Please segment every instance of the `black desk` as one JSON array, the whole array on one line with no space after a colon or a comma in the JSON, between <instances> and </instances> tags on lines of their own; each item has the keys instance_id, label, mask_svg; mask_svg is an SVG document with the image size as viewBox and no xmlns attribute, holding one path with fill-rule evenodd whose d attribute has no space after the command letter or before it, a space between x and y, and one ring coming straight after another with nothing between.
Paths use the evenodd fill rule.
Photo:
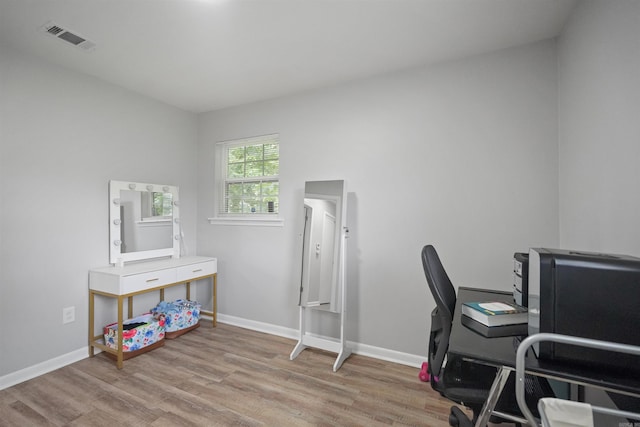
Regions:
<instances>
[{"instance_id":1,"label":"black desk","mask_svg":"<svg viewBox=\"0 0 640 427\"><path fill-rule=\"evenodd\" d=\"M488 419L492 412L510 373L515 370L516 349L520 340L518 337L508 337L486 338L461 324L461 304L465 302L490 301L513 301L512 293L489 290L461 287L458 292L449 344L448 353L462 357L466 360L497 367L497 375L487 401L477 421L475 426L486 426ZM640 379L633 375L626 375L618 371L611 371L600 368L595 369L566 362L539 360L530 351L526 359L526 372L532 374L575 384L596 387L613 392L640 396ZM507 391L515 393L515 389Z\"/></svg>"}]
</instances>

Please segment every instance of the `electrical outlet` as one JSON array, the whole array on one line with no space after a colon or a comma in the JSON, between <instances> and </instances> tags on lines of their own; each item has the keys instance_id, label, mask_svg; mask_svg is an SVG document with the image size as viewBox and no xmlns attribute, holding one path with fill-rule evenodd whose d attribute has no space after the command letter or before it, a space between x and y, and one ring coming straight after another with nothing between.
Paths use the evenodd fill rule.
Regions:
<instances>
[{"instance_id":1,"label":"electrical outlet","mask_svg":"<svg viewBox=\"0 0 640 427\"><path fill-rule=\"evenodd\" d=\"M74 321L75 321L75 307L73 306L71 307L63 308L63 313L62 320L63 324L70 323Z\"/></svg>"}]
</instances>

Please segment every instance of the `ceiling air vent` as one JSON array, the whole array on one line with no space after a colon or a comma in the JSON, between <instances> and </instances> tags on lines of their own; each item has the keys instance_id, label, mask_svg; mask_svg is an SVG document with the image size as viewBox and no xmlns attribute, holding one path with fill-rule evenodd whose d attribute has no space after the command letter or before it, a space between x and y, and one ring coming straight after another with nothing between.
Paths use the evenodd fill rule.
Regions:
<instances>
[{"instance_id":1,"label":"ceiling air vent","mask_svg":"<svg viewBox=\"0 0 640 427\"><path fill-rule=\"evenodd\" d=\"M59 25L49 21L41 27L42 31L49 35L72 45L86 51L91 51L96 47L95 43L88 40L86 38Z\"/></svg>"}]
</instances>

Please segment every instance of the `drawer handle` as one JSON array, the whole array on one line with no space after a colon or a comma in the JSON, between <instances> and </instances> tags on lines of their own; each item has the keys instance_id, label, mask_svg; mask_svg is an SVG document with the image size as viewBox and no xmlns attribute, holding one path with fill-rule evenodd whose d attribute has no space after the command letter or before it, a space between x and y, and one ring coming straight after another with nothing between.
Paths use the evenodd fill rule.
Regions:
<instances>
[{"instance_id":1,"label":"drawer handle","mask_svg":"<svg viewBox=\"0 0 640 427\"><path fill-rule=\"evenodd\" d=\"M197 269L195 270L191 271L194 273L204 271L201 269Z\"/></svg>"},{"instance_id":2,"label":"drawer handle","mask_svg":"<svg viewBox=\"0 0 640 427\"><path fill-rule=\"evenodd\" d=\"M155 279L150 279L146 280L146 283L155 282L153 281L157 281L160 279L158 278L153 278Z\"/></svg>"}]
</instances>

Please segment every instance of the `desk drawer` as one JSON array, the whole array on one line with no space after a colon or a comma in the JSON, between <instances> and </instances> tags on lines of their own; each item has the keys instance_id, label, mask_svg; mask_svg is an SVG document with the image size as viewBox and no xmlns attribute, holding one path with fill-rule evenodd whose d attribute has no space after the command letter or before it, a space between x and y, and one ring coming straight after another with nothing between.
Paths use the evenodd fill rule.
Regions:
<instances>
[{"instance_id":1,"label":"desk drawer","mask_svg":"<svg viewBox=\"0 0 640 427\"><path fill-rule=\"evenodd\" d=\"M125 294L153 288L176 282L176 269L170 268L172 269L167 269L152 271L154 272L143 273L122 277L121 286L121 294Z\"/></svg>"},{"instance_id":2,"label":"desk drawer","mask_svg":"<svg viewBox=\"0 0 640 427\"><path fill-rule=\"evenodd\" d=\"M217 272L217 261L215 260L200 263L192 264L186 266L182 266L177 268L177 282L184 281L203 276L211 275Z\"/></svg>"}]
</instances>

